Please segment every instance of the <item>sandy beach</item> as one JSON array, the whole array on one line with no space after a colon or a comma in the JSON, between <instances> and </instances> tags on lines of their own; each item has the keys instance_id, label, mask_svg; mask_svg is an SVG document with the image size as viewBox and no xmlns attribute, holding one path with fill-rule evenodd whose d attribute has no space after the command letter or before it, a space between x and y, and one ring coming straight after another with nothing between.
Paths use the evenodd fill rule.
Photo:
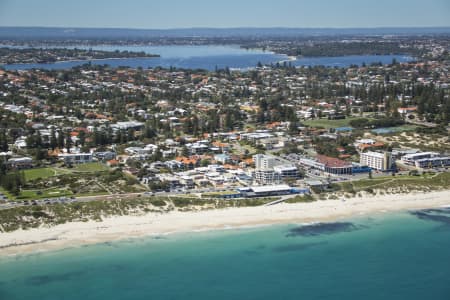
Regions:
<instances>
[{"instance_id":1,"label":"sandy beach","mask_svg":"<svg viewBox=\"0 0 450 300\"><path fill-rule=\"evenodd\" d=\"M55 250L123 239L192 231L224 229L246 226L255 226L286 223L294 223L330 221L368 214L420 209L445 206L450 206L450 190L435 192L372 196L335 200L318 201L309 203L287 204L281 204L269 206L234 208L184 212L154 213L138 216L121 216L105 218L102 222L74 222L51 227L45 227L27 230L22 230L6 233L0 233L0 255L13 255Z\"/></svg>"}]
</instances>

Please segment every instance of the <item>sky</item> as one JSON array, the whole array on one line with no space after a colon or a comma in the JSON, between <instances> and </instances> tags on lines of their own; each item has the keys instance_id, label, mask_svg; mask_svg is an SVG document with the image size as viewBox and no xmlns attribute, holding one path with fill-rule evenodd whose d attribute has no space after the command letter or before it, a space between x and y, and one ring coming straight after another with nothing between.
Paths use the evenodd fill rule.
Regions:
<instances>
[{"instance_id":1,"label":"sky","mask_svg":"<svg viewBox=\"0 0 450 300\"><path fill-rule=\"evenodd\" d=\"M450 27L450 0L126 0L0 0L0 26L83 27L110 28L135 28L154 29L208 27L222 28L235 27L285 27L308 28L357 28L380 27Z\"/></svg>"}]
</instances>

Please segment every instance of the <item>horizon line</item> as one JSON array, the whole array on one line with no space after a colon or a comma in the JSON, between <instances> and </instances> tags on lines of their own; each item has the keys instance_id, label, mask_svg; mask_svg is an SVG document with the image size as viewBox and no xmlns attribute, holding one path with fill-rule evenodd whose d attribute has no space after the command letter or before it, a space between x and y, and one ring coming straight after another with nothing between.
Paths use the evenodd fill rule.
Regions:
<instances>
[{"instance_id":1,"label":"horizon line","mask_svg":"<svg viewBox=\"0 0 450 300\"><path fill-rule=\"evenodd\" d=\"M31 28L54 29L115 29L138 30L192 30L205 29L224 30L231 29L229 30L242 29L276 29L297 30L301 29L304 30L334 30L365 29L450 29L450 25L444 26L433 25L419 26L384 26L362 27L300 27L278 26L260 26L247 26L225 27L207 27L209 26L201 27L181 27L159 28L126 27L104 27L62 26L46 26L34 25L30 26L14 25L0 25L0 28Z\"/></svg>"}]
</instances>

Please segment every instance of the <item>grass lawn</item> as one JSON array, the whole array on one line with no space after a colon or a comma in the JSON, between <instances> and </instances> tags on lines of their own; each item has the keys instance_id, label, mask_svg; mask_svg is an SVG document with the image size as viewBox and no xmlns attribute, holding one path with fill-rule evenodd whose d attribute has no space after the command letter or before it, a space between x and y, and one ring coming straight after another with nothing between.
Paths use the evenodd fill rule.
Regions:
<instances>
[{"instance_id":1,"label":"grass lawn","mask_svg":"<svg viewBox=\"0 0 450 300\"><path fill-rule=\"evenodd\" d=\"M322 127L327 129L331 128L346 127L350 127L349 122L352 120L358 119L361 117L347 117L346 119L338 120L328 120L327 118L319 119L312 120L302 121L303 124L312 127Z\"/></svg>"},{"instance_id":2,"label":"grass lawn","mask_svg":"<svg viewBox=\"0 0 450 300\"><path fill-rule=\"evenodd\" d=\"M91 163L87 163L74 165L73 169L71 170L78 172L92 172L105 171L109 170L109 167L106 165L102 163L98 162L93 162Z\"/></svg>"},{"instance_id":3,"label":"grass lawn","mask_svg":"<svg viewBox=\"0 0 450 300\"><path fill-rule=\"evenodd\" d=\"M1 187L0 188L0 192L4 194L2 195L4 195L10 199L13 199L14 197L10 192Z\"/></svg>"},{"instance_id":4,"label":"grass lawn","mask_svg":"<svg viewBox=\"0 0 450 300\"><path fill-rule=\"evenodd\" d=\"M74 194L69 190L65 188L48 188L50 189L42 190L22 190L19 196L16 197L16 200L30 200L34 199L51 198L55 197L70 196ZM43 192L39 195L38 193L39 191Z\"/></svg>"},{"instance_id":5,"label":"grass lawn","mask_svg":"<svg viewBox=\"0 0 450 300\"><path fill-rule=\"evenodd\" d=\"M38 178L44 179L50 177L54 176L56 175L56 171L52 168L37 168L35 169L30 169L24 170L25 180L28 181L34 180Z\"/></svg>"}]
</instances>

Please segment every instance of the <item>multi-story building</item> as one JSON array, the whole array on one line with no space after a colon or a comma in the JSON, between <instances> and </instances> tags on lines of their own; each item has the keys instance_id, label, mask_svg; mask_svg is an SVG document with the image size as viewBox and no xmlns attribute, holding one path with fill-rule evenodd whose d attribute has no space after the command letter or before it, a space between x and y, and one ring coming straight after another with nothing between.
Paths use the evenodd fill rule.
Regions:
<instances>
[{"instance_id":1,"label":"multi-story building","mask_svg":"<svg viewBox=\"0 0 450 300\"><path fill-rule=\"evenodd\" d=\"M279 165L281 166L276 166L272 169L276 172L275 173L279 174L282 179L289 178L294 178L294 179L299 177L299 171L297 167L293 165Z\"/></svg>"},{"instance_id":2,"label":"multi-story building","mask_svg":"<svg viewBox=\"0 0 450 300\"><path fill-rule=\"evenodd\" d=\"M402 156L401 161L405 163L405 164L414 165L416 161L424 159L428 159L441 156L436 152L421 152L417 153L409 154Z\"/></svg>"},{"instance_id":3,"label":"multi-story building","mask_svg":"<svg viewBox=\"0 0 450 300\"><path fill-rule=\"evenodd\" d=\"M275 172L273 168L269 169L268 168L264 169L257 169L255 172L255 179L258 183L263 185L274 184L281 182L281 174Z\"/></svg>"},{"instance_id":4,"label":"multi-story building","mask_svg":"<svg viewBox=\"0 0 450 300\"><path fill-rule=\"evenodd\" d=\"M263 169L272 168L276 166L289 164L291 163L281 158L274 156L261 154L257 154L253 156L253 158L256 169Z\"/></svg>"},{"instance_id":5,"label":"multi-story building","mask_svg":"<svg viewBox=\"0 0 450 300\"><path fill-rule=\"evenodd\" d=\"M260 184L275 184L281 182L282 179L291 178L295 179L299 177L299 173L297 167L288 161L283 159L279 157L268 155L258 154L253 156L253 161L254 159L256 169L254 175L255 180Z\"/></svg>"},{"instance_id":6,"label":"multi-story building","mask_svg":"<svg viewBox=\"0 0 450 300\"><path fill-rule=\"evenodd\" d=\"M381 171L386 171L391 169L392 167L393 162L392 157L392 153L390 152L378 152L368 151L370 152L361 153L360 156L360 163L361 165L365 165L373 169Z\"/></svg>"},{"instance_id":7,"label":"multi-story building","mask_svg":"<svg viewBox=\"0 0 450 300\"><path fill-rule=\"evenodd\" d=\"M415 166L418 168L424 168L443 167L450 166L450 157L448 156L444 156L440 157L424 158L415 161Z\"/></svg>"},{"instance_id":8,"label":"multi-story building","mask_svg":"<svg viewBox=\"0 0 450 300\"><path fill-rule=\"evenodd\" d=\"M92 162L93 156L91 153L66 153L62 154L59 154L58 157L59 159L65 161L63 162L67 164L72 163L83 163Z\"/></svg>"}]
</instances>

